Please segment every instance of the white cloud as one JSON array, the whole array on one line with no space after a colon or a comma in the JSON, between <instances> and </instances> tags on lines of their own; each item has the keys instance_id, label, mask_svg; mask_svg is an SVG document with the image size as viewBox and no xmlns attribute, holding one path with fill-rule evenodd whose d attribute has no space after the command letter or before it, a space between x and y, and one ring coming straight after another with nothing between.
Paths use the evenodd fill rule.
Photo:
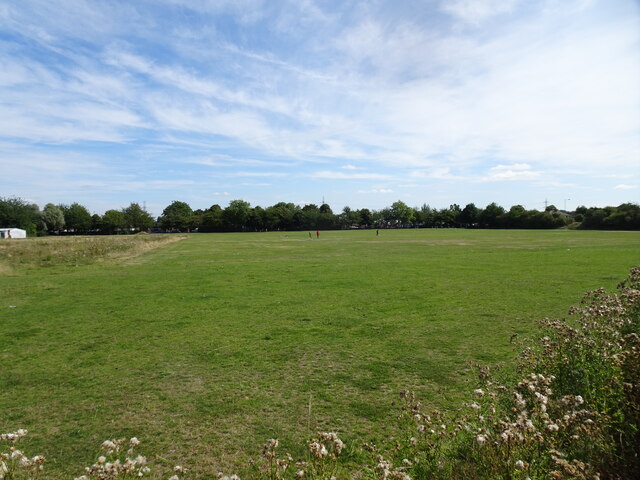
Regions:
<instances>
[{"instance_id":1,"label":"white cloud","mask_svg":"<svg viewBox=\"0 0 640 480\"><path fill-rule=\"evenodd\" d=\"M236 172L230 173L223 175L226 177L254 177L263 178L261 177L267 178L271 177L275 178L280 177L284 177L289 176L285 173L279 172L266 172L250 171L252 172L246 171L238 171Z\"/></svg>"},{"instance_id":2,"label":"white cloud","mask_svg":"<svg viewBox=\"0 0 640 480\"><path fill-rule=\"evenodd\" d=\"M311 178L326 179L351 180L370 179L383 179L388 178L384 175L372 173L350 173L327 171L318 171L311 174Z\"/></svg>"},{"instance_id":3,"label":"white cloud","mask_svg":"<svg viewBox=\"0 0 640 480\"><path fill-rule=\"evenodd\" d=\"M502 14L511 12L520 0L444 0L441 6L442 10L452 15L456 18L470 24L479 24L492 17Z\"/></svg>"},{"instance_id":4,"label":"white cloud","mask_svg":"<svg viewBox=\"0 0 640 480\"><path fill-rule=\"evenodd\" d=\"M503 181L526 180L537 179L541 174L541 172L533 171L531 166L527 164L514 164L510 165L498 165L491 168L488 174L480 179L482 181Z\"/></svg>"},{"instance_id":5,"label":"white cloud","mask_svg":"<svg viewBox=\"0 0 640 480\"><path fill-rule=\"evenodd\" d=\"M446 167L442 167L438 168L434 168L429 170L415 170L410 173L410 177L415 178L428 178L435 179L458 180L462 180L463 177L456 175L452 174L450 168Z\"/></svg>"},{"instance_id":6,"label":"white cloud","mask_svg":"<svg viewBox=\"0 0 640 480\"><path fill-rule=\"evenodd\" d=\"M614 187L614 189L621 190L631 190L640 188L638 185L619 184Z\"/></svg>"},{"instance_id":7,"label":"white cloud","mask_svg":"<svg viewBox=\"0 0 640 480\"><path fill-rule=\"evenodd\" d=\"M358 193L367 194L373 193L374 194L379 194L377 193L386 194L392 193L395 192L391 189L380 188L382 189L359 190L358 189Z\"/></svg>"}]
</instances>

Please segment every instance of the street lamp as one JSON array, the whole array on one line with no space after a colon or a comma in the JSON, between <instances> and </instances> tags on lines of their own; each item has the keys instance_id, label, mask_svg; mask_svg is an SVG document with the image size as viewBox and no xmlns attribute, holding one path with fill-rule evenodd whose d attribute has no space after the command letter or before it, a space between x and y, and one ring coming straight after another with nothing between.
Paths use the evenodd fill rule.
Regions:
<instances>
[{"instance_id":1,"label":"street lamp","mask_svg":"<svg viewBox=\"0 0 640 480\"><path fill-rule=\"evenodd\" d=\"M572 200L569 198L568 199L564 199L564 211L566 211L566 203L568 200Z\"/></svg>"}]
</instances>

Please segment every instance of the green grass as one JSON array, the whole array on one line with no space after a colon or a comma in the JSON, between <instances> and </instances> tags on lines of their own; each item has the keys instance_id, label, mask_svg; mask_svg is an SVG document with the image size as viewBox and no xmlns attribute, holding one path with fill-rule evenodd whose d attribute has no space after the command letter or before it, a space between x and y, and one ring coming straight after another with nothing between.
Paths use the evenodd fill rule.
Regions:
<instances>
[{"instance_id":1,"label":"green grass","mask_svg":"<svg viewBox=\"0 0 640 480\"><path fill-rule=\"evenodd\" d=\"M373 231L322 232L320 240L309 240L307 232L243 234L201 234L136 257L84 265L5 269L0 281L0 432L26 427L31 433L23 445L29 453L48 456L46 470L54 477L79 475L92 460L103 439L135 435L143 441L141 452L169 465L179 463L191 467L195 476L220 469L241 471L248 457L257 455L266 438L279 438L286 449L296 451L303 440L318 430L338 430L346 440L391 434L385 426L396 411L392 404L400 388L412 388L426 401L443 408L457 408L474 383L470 362L497 365L514 357L508 337L514 332L524 337L535 332L535 319L562 315L590 289L615 286L640 259L640 235L636 232L544 231L382 230L378 238Z\"/></svg>"}]
</instances>

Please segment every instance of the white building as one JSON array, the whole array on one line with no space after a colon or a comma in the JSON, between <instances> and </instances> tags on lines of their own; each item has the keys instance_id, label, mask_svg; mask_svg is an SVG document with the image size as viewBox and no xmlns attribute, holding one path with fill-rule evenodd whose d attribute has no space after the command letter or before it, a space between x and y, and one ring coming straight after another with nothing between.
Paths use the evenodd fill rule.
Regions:
<instances>
[{"instance_id":1,"label":"white building","mask_svg":"<svg viewBox=\"0 0 640 480\"><path fill-rule=\"evenodd\" d=\"M22 229L14 228L0 228L0 239L26 238L26 231Z\"/></svg>"}]
</instances>

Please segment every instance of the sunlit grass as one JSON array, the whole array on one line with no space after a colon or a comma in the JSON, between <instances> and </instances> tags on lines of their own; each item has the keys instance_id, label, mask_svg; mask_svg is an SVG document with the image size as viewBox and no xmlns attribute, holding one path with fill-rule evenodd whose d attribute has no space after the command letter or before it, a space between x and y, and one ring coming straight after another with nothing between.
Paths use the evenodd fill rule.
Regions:
<instances>
[{"instance_id":1,"label":"sunlit grass","mask_svg":"<svg viewBox=\"0 0 640 480\"><path fill-rule=\"evenodd\" d=\"M510 334L528 335L535 331L535 318L563 315L588 289L614 286L640 258L640 235L630 232L409 230L398 231L322 232L320 239L309 240L307 233L229 234L198 235L134 258L70 268L74 261L50 268L14 268L12 275L0 277L0 362L10 368L0 369L0 431L30 429L29 448L50 458L46 470L69 477L94 460L94 448L106 438L137 436L165 465L192 464L194 472L238 471L268 438L279 438L284 448L293 451L317 430L340 431L341 438L386 436L385 420L395 413L392 403L401 388L410 388L440 408L456 407L473 380L469 361L497 365L513 357Z\"/></svg>"},{"instance_id":2,"label":"sunlit grass","mask_svg":"<svg viewBox=\"0 0 640 480\"><path fill-rule=\"evenodd\" d=\"M54 236L0 241L0 272L8 272L21 267L36 267L70 265L84 265L110 259L121 258L127 256L136 256L186 237L174 235L154 235L138 234L136 235L108 236L74 236L58 237Z\"/></svg>"}]
</instances>

